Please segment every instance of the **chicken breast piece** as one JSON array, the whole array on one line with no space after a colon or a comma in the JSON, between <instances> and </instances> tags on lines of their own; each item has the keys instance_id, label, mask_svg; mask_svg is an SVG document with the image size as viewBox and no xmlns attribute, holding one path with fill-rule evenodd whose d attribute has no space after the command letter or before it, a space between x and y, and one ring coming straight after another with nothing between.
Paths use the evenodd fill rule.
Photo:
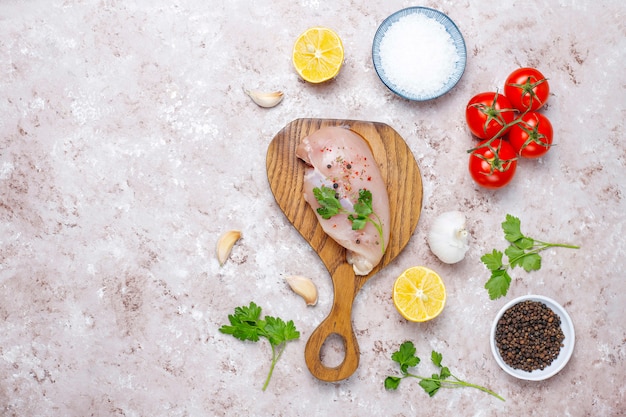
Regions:
<instances>
[{"instance_id":1,"label":"chicken breast piece","mask_svg":"<svg viewBox=\"0 0 626 417\"><path fill-rule=\"evenodd\" d=\"M324 127L305 137L296 150L296 155L308 165L304 180L304 198L314 211L324 231L339 244L347 249L347 262L351 264L356 275L367 275L380 262L389 239L390 229L390 214L388 193L380 171L368 143L358 134L348 128L338 127ZM334 188L343 208L349 212L354 212L354 205L359 200L359 190L369 190L372 195L372 207L375 214L369 217L382 225L382 236L370 221L362 230L352 230L352 223L347 214L338 214L326 220L316 211L320 206L312 190L323 186Z\"/></svg>"}]
</instances>

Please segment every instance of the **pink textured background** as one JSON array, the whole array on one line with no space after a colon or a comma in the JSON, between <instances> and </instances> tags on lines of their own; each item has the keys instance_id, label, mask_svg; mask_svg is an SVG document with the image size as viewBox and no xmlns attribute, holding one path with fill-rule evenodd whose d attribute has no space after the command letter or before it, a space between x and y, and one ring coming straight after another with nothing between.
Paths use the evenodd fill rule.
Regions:
<instances>
[{"instance_id":1,"label":"pink textured background","mask_svg":"<svg viewBox=\"0 0 626 417\"><path fill-rule=\"evenodd\" d=\"M365 415L554 416L615 416L624 415L626 254L625 205L625 7L621 1L528 1L502 2L426 1L422 4L446 12L461 29L468 47L467 72L452 93L429 103L411 103L391 94L377 78L371 62L371 43L378 25L390 14L413 3L402 1L153 1L5 0L0 3L0 416L361 416ZM363 288L354 305L354 325L361 348L361 366L351 378L338 383L322 383L310 375L302 357L306 340L332 306L331 282L317 257L287 221L272 198L265 173L265 153L270 140L286 124L299 117L360 119L388 123L407 141L423 173L424 203L419 225L405 252ZM467 150L474 144L464 123L464 104L477 92L501 89L508 72L525 65L538 66L550 80L552 93L545 113L554 125L557 145L544 159L521 162L515 182L496 193L476 187L466 172ZM544 382L518 382L499 369L489 350L488 334L494 314L512 297L531 293L549 296L562 303L573 318L577 337L573 358L560 374ZM521 218L523 231L536 238L580 244L581 250L547 250L541 271L528 274L516 269L508 297L490 302L483 286L489 274L479 260L482 253L506 246L499 226L508 212ZM397 370L388 356L405 340L413 340L423 360L436 348L455 375L498 391L506 403L471 389L445 390L430 399L413 380L403 383L397 393L383 390L384 376ZM217 331L235 307L255 300L266 313L294 320L303 337L288 346L266 393L260 390L269 365L269 345L243 343ZM344 39L346 64L335 81L316 87L300 81L290 65L292 43L303 30L316 24L331 27ZM408 323L398 315L390 298L394 278L413 264L437 269L447 284L448 302L443 315L425 324ZM428 250L424 237L435 215L455 208L466 213L473 240L465 261L453 266L441 264ZM284 284L284 277L295 273L312 277L321 291L319 304L311 309ZM226 229L242 229L243 235L229 263L220 268L214 255L216 240ZM243 92L241 87L284 90L285 100L275 109L260 109ZM426 359L420 373L431 372Z\"/></svg>"}]
</instances>

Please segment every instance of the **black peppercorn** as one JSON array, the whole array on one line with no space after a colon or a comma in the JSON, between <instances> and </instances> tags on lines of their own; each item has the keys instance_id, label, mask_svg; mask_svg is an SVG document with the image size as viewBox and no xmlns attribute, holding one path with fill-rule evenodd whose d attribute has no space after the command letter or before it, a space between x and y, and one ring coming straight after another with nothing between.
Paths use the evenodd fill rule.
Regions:
<instances>
[{"instance_id":1,"label":"black peppercorn","mask_svg":"<svg viewBox=\"0 0 626 417\"><path fill-rule=\"evenodd\" d=\"M506 310L496 325L495 342L505 363L514 368L530 372L539 369L546 369L558 355L565 337L562 331L560 317L542 302L528 300L519 303Z\"/></svg>"}]
</instances>

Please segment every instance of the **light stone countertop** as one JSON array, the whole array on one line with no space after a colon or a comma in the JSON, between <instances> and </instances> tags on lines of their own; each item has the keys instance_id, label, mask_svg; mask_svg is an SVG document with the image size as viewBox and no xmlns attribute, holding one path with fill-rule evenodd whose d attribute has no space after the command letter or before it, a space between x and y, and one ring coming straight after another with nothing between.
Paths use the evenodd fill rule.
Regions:
<instances>
[{"instance_id":1,"label":"light stone countertop","mask_svg":"<svg viewBox=\"0 0 626 417\"><path fill-rule=\"evenodd\" d=\"M491 416L616 416L625 415L626 335L624 322L626 253L626 147L625 6L622 1L575 0L490 2L432 1L416 4L403 1L161 1L3 0L0 4L0 414L4 416L411 416L420 415ZM332 284L320 260L281 213L269 189L265 168L267 146L276 133L292 120L305 117L367 120L389 124L406 140L421 170L424 188L421 219L406 249L363 288L354 302L353 323L361 350L360 366L352 377L337 383L320 382L309 373L304 360L305 342L332 306ZM476 93L502 88L505 77L519 66L537 66L549 79L552 94L545 112L554 125L556 146L542 160L521 161L515 180L499 192L478 188L467 174L467 150L474 144L463 119L466 102ZM469 57L463 78L449 94L428 103L409 102L390 93L377 77L371 61L372 38L379 24L391 13L413 4L434 7L451 16L465 37ZM557 376L542 382L522 382L507 375L497 365L489 349L489 330L496 312L513 297L532 293L548 296L563 304L574 321L577 341L571 361ZM500 225L508 212L520 218L525 233L544 240L580 244L580 250L556 249L544 252L542 270L530 273L515 268L508 296L491 302L483 286L489 274L480 260L481 254L506 247ZM266 314L294 320L302 339L289 344L266 391L260 390L269 367L270 349L268 343L245 343L217 331L235 307L256 301ZM473 389L442 390L430 399L414 380L403 382L395 393L383 389L384 376L398 371L389 357L404 340L413 340L423 361L416 370L429 375L429 351L438 350L455 375L499 392L506 403ZM393 281L405 268L423 264L441 273L449 295L444 313L424 325L405 321L396 311L390 296ZM306 84L295 74L290 59L293 42L303 30L318 25L331 27L344 39L345 64L335 81L317 86ZM435 216L451 209L467 214L472 246L462 263L442 265L429 250L425 236ZM310 308L284 284L284 277L295 274L310 276L320 289L319 305ZM244 232L226 265L220 268L214 254L217 237L230 228ZM241 88L282 89L286 99L276 108L263 109L253 104ZM326 354L331 361L341 347L331 343Z\"/></svg>"}]
</instances>

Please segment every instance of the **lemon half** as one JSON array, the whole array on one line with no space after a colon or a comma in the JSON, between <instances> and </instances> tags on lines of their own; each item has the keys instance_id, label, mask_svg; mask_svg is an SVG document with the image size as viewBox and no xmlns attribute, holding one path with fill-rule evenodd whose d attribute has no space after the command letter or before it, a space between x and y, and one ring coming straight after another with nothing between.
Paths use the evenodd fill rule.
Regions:
<instances>
[{"instance_id":1,"label":"lemon half","mask_svg":"<svg viewBox=\"0 0 626 417\"><path fill-rule=\"evenodd\" d=\"M292 58L295 69L302 79L311 83L320 83L334 78L339 72L342 66L344 58L344 51L342 42L340 38L333 30L323 27L313 27L308 29L297 38L293 48Z\"/></svg>"},{"instance_id":2,"label":"lemon half","mask_svg":"<svg viewBox=\"0 0 626 417\"><path fill-rule=\"evenodd\" d=\"M393 289L393 301L395 306L398 311L405 319L415 322L422 322L430 320L436 317L443 311L446 300L446 292L444 284L441 278L437 273L430 269L422 266L417 266L409 268L405 271L396 279Z\"/></svg>"}]
</instances>

